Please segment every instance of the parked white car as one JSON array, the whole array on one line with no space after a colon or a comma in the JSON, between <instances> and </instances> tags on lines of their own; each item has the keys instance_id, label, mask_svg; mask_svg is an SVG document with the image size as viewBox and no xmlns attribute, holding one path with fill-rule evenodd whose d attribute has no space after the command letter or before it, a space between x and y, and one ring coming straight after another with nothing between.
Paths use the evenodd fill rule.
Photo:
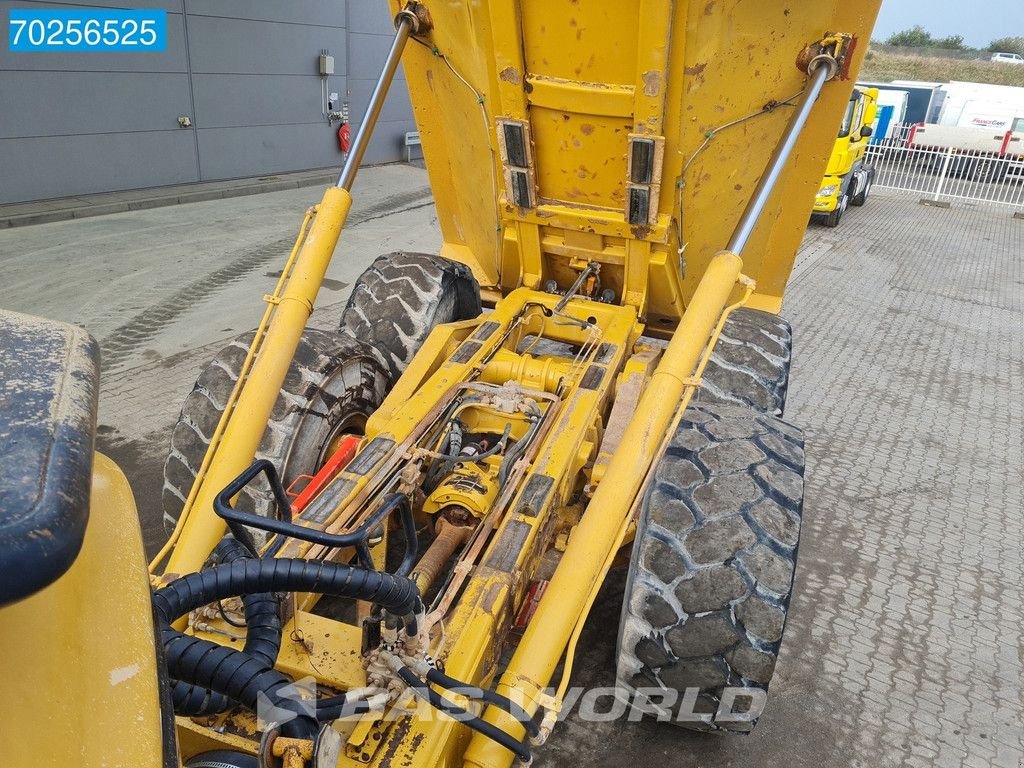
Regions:
<instances>
[{"instance_id":1,"label":"parked white car","mask_svg":"<svg viewBox=\"0 0 1024 768\"><path fill-rule=\"evenodd\" d=\"M1024 57L1016 53L997 52L992 54L990 61L998 63L1020 64L1024 64Z\"/></svg>"}]
</instances>

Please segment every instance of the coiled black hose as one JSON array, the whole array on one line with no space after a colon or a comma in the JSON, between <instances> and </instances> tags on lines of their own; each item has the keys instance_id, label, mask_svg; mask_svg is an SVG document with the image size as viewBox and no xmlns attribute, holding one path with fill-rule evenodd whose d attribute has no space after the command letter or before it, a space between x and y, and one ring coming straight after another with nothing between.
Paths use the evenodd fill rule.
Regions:
<instances>
[{"instance_id":1,"label":"coiled black hose","mask_svg":"<svg viewBox=\"0 0 1024 768\"><path fill-rule=\"evenodd\" d=\"M274 667L280 649L282 629L278 602L272 592L246 594L242 598L247 631L242 652ZM171 690L174 713L187 716L199 716L216 714L226 711L232 704L227 697L200 686L179 680L173 680ZM235 539L225 538L214 551L214 557L220 564L228 564L250 557L248 550Z\"/></svg>"},{"instance_id":2,"label":"coiled black hose","mask_svg":"<svg viewBox=\"0 0 1024 768\"><path fill-rule=\"evenodd\" d=\"M295 718L281 725L282 735L295 738L313 739L318 729L317 717L312 714L305 703L280 694L282 689L292 684L291 680L273 668L273 664L233 649L176 631L170 626L176 619L201 606L231 597L253 593L286 592L304 592L360 599L379 604L390 613L400 618L409 634L417 633L417 615L423 612L423 605L414 582L406 578L338 563L292 559L253 560L247 558L185 576L154 593L153 602L161 633L170 676L228 697L255 711L260 693L275 707L294 714Z\"/></svg>"},{"instance_id":3,"label":"coiled black hose","mask_svg":"<svg viewBox=\"0 0 1024 768\"><path fill-rule=\"evenodd\" d=\"M403 666L397 670L397 674L409 687L416 696L426 701L436 708L472 729L484 735L511 751L522 761L528 764L531 760L531 751L528 745L515 739L511 735L490 723L445 699L417 676L409 667Z\"/></svg>"}]
</instances>

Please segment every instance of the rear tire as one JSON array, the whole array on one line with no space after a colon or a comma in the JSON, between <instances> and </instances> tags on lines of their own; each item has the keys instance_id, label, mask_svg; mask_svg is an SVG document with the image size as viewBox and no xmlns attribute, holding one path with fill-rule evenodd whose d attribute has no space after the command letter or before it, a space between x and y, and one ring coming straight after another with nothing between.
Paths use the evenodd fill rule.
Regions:
<instances>
[{"instance_id":1,"label":"rear tire","mask_svg":"<svg viewBox=\"0 0 1024 768\"><path fill-rule=\"evenodd\" d=\"M699 404L689 407L667 451L655 470L655 479L642 505L625 592L618 643L617 686L642 710L690 729L747 732L754 728L777 661L790 602L798 546L803 492L803 440L797 429L777 419L736 406ZM684 699L687 690L697 688L696 699ZM727 710L728 695L736 695Z\"/></svg>"},{"instance_id":2,"label":"rear tire","mask_svg":"<svg viewBox=\"0 0 1024 768\"><path fill-rule=\"evenodd\" d=\"M375 350L345 334L308 329L303 334L255 457L269 459L278 470L286 488L300 475L315 472L324 460L332 437L344 432L361 434L368 416L378 407L392 384L383 360ZM165 526L170 532L176 524L240 371L254 335L252 331L235 339L212 360L185 400L171 439L171 448L164 465L163 505ZM240 493L237 504L240 509L266 516L274 512L274 497L262 474Z\"/></svg>"},{"instance_id":3,"label":"rear tire","mask_svg":"<svg viewBox=\"0 0 1024 768\"><path fill-rule=\"evenodd\" d=\"M792 354L792 331L789 323L779 315L741 307L730 314L704 371L702 384L697 393L696 399L701 402L739 404L768 415L782 416L785 408Z\"/></svg>"},{"instance_id":4,"label":"rear tire","mask_svg":"<svg viewBox=\"0 0 1024 768\"><path fill-rule=\"evenodd\" d=\"M431 254L397 252L379 256L355 283L340 322L340 329L353 337L372 343L386 357L392 377L397 380L435 327L440 324L476 318L482 310L479 285L467 266Z\"/></svg>"}]
</instances>

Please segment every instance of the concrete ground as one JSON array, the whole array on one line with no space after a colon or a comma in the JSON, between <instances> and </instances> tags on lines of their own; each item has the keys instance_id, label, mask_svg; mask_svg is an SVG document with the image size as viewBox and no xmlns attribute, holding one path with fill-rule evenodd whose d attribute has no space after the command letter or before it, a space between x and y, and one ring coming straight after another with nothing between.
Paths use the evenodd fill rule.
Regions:
<instances>
[{"instance_id":1,"label":"concrete ground","mask_svg":"<svg viewBox=\"0 0 1024 768\"><path fill-rule=\"evenodd\" d=\"M791 281L784 313L794 325L796 350L786 419L804 428L807 439L807 496L797 584L784 647L767 709L754 735L710 738L651 722L583 723L572 716L558 728L536 765L794 766L872 768L903 766L1024 767L1024 607L1021 602L1024 498L1024 222L999 209L929 208L878 189L865 209L852 209L839 229L810 228ZM317 188L294 190L0 231L0 306L81 323L98 337L105 356L99 443L132 477L150 551L160 543L161 464L180 403L202 366L228 338L254 326L305 208L320 197ZM334 326L352 281L377 253L400 249L435 250L440 239L424 172L402 165L366 170L359 179L356 209L328 276L313 325ZM611 576L585 630L574 676L576 685L611 685L623 574Z\"/></svg>"},{"instance_id":2,"label":"concrete ground","mask_svg":"<svg viewBox=\"0 0 1024 768\"><path fill-rule=\"evenodd\" d=\"M0 230L0 307L76 323L88 329L100 342L103 371L100 395L99 448L116 458L133 482L148 552L156 552L165 537L160 512L163 462L182 401L205 364L231 339L257 325L265 307L260 298L273 290L306 209L320 200L324 187L303 188ZM441 242L425 172L411 166L392 165L363 170L356 187L356 199L343 240L329 268L311 325L335 328L351 285L375 256L394 250L438 251Z\"/></svg>"}]
</instances>

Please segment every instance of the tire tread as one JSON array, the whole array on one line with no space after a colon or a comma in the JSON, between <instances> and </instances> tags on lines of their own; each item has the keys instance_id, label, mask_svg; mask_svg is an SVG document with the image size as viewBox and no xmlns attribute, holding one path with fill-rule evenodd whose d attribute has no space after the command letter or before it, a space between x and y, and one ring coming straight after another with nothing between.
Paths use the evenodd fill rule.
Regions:
<instances>
[{"instance_id":1,"label":"tire tread","mask_svg":"<svg viewBox=\"0 0 1024 768\"><path fill-rule=\"evenodd\" d=\"M397 252L378 257L354 285L340 322L341 330L375 345L386 358L392 376L397 380L436 325L476 317L482 311L479 286L467 266L432 254Z\"/></svg>"},{"instance_id":2,"label":"tire tread","mask_svg":"<svg viewBox=\"0 0 1024 768\"><path fill-rule=\"evenodd\" d=\"M270 459L279 470L286 488L298 474L310 471L310 455L321 447L298 443L303 439L303 427L313 418L326 419L337 418L340 412L332 408L354 409L367 414L379 405L391 384L385 362L376 350L347 334L307 329L302 336L260 443L256 457ZM249 332L231 341L200 374L192 390L186 397L171 436L170 449L164 464L162 495L165 529L172 530L183 508L212 437L240 373L255 333ZM273 511L274 497L262 475L243 490L238 499L239 508L265 516ZM322 403L334 403L326 415Z\"/></svg>"},{"instance_id":3,"label":"tire tread","mask_svg":"<svg viewBox=\"0 0 1024 768\"><path fill-rule=\"evenodd\" d=\"M782 416L785 408L792 355L792 332L790 324L780 315L741 307L730 314L704 371L702 384L697 396L698 402L736 404L743 405L773 416Z\"/></svg>"},{"instance_id":4,"label":"tire tread","mask_svg":"<svg viewBox=\"0 0 1024 768\"><path fill-rule=\"evenodd\" d=\"M644 500L628 576L619 637L618 685L628 690L652 687L682 692L685 687L700 687L698 711L715 712L724 686L767 691L780 647L791 595L798 548L802 500L803 446L799 431L777 419L737 405L697 403L690 406L655 474L654 482ZM757 720L676 721L693 730L750 731Z\"/></svg>"}]
</instances>

